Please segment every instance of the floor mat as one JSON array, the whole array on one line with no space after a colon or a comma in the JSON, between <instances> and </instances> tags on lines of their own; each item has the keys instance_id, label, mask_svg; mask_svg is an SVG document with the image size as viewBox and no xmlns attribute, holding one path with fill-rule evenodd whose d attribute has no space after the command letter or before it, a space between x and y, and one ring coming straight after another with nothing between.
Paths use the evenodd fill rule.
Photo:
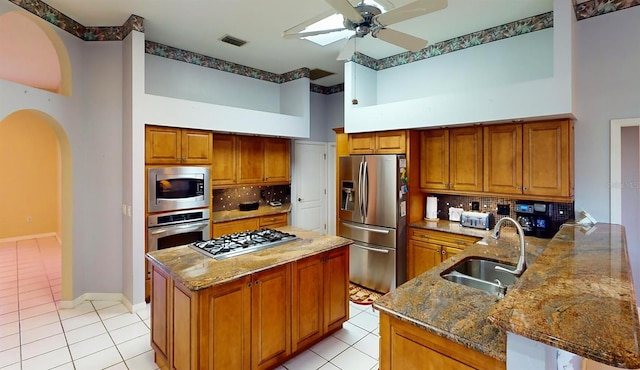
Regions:
<instances>
[{"instance_id":1,"label":"floor mat","mask_svg":"<svg viewBox=\"0 0 640 370\"><path fill-rule=\"evenodd\" d=\"M366 305L370 305L376 300L384 294L378 293L380 292L373 291L358 285L350 283L349 291L350 295L350 301L357 304Z\"/></svg>"}]
</instances>

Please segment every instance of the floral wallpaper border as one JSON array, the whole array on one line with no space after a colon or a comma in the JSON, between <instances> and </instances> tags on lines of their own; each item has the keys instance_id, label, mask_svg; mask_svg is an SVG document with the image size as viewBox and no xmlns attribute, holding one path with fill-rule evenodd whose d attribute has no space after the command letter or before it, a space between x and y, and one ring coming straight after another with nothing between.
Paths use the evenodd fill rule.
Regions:
<instances>
[{"instance_id":1,"label":"floral wallpaper border","mask_svg":"<svg viewBox=\"0 0 640 370\"><path fill-rule=\"evenodd\" d=\"M378 71L472 47L548 28L553 27L553 11L543 14L465 35L431 45L417 52L406 52L378 60L360 53L354 54L351 61ZM84 26L42 1L38 0L7 0L35 15L85 41L122 41L132 30L144 32L144 18L132 14L122 26L100 27ZM164 57L274 83L283 83L302 78L309 78L309 68L304 67L282 74L278 74L222 60L150 41L145 41L145 53ZM640 0L588 0L574 6L577 21L640 5ZM328 94L344 92L344 84L327 87L311 84L310 92Z\"/></svg>"},{"instance_id":2,"label":"floral wallpaper border","mask_svg":"<svg viewBox=\"0 0 640 370\"><path fill-rule=\"evenodd\" d=\"M589 0L574 6L577 21L621 10L640 5L640 0Z\"/></svg>"}]
</instances>

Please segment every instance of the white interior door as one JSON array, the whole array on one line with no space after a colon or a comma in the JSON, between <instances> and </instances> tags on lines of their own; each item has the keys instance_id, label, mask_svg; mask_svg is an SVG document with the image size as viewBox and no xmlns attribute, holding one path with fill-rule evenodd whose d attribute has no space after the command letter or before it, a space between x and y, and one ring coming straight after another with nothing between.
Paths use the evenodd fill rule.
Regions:
<instances>
[{"instance_id":1,"label":"white interior door","mask_svg":"<svg viewBox=\"0 0 640 370\"><path fill-rule=\"evenodd\" d=\"M292 201L295 205L294 219L292 225L298 227L319 232L327 233L327 148L326 143L321 143L302 141L296 141L294 152L294 170L295 192L292 197Z\"/></svg>"}]
</instances>

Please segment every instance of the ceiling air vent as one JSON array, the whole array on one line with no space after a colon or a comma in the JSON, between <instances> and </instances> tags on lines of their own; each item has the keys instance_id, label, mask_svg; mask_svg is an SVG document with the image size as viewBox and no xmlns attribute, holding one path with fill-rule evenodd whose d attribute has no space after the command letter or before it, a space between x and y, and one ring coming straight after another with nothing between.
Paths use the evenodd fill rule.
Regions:
<instances>
[{"instance_id":1,"label":"ceiling air vent","mask_svg":"<svg viewBox=\"0 0 640 370\"><path fill-rule=\"evenodd\" d=\"M220 41L236 46L240 47L247 43L247 41L242 40L229 35L224 35L220 40Z\"/></svg>"},{"instance_id":2,"label":"ceiling air vent","mask_svg":"<svg viewBox=\"0 0 640 370\"><path fill-rule=\"evenodd\" d=\"M310 70L310 78L311 80L315 80L332 75L335 73L319 69L315 68L317 69L314 69Z\"/></svg>"}]
</instances>

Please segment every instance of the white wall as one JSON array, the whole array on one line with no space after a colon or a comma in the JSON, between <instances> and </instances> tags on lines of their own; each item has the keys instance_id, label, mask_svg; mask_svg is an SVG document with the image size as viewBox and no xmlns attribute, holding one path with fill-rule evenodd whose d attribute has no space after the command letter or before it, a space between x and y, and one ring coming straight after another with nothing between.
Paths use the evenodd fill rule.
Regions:
<instances>
[{"instance_id":1,"label":"white wall","mask_svg":"<svg viewBox=\"0 0 640 370\"><path fill-rule=\"evenodd\" d=\"M253 78L247 77L153 55L145 54L145 90L147 94L164 96L194 101L276 113L280 113L279 84L263 81Z\"/></svg>"},{"instance_id":2,"label":"white wall","mask_svg":"<svg viewBox=\"0 0 640 370\"><path fill-rule=\"evenodd\" d=\"M6 81L0 79L0 95L2 99L0 106L0 120L16 110L34 109L45 113L57 121L68 138L72 157L72 171L73 201L72 207L73 237L73 299L87 292L118 293L122 292L122 269L121 256L122 250L120 204L122 195L121 124L122 119L121 106L122 54L118 43L106 42L88 44L67 33L47 24L54 29L66 46L71 63L73 84L71 97L66 97ZM9 2L0 2L0 13L24 10Z\"/></svg>"}]
</instances>

